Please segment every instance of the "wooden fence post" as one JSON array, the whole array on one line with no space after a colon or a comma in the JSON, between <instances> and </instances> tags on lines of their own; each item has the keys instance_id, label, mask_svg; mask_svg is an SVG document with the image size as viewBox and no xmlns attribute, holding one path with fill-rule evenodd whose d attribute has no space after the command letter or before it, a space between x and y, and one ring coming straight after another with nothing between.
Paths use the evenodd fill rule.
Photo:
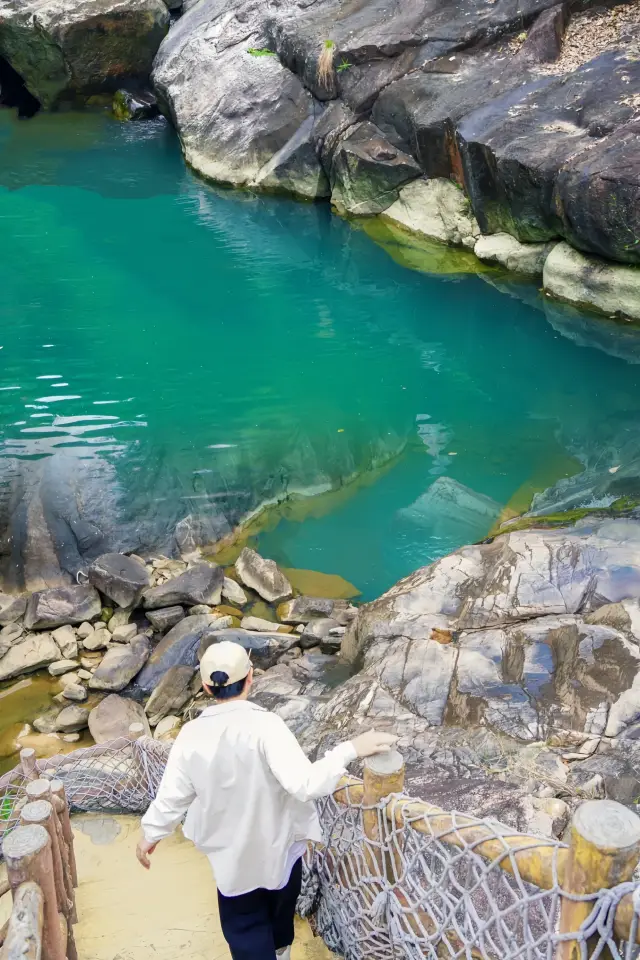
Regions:
<instances>
[{"instance_id":1,"label":"wooden fence post","mask_svg":"<svg viewBox=\"0 0 640 960\"><path fill-rule=\"evenodd\" d=\"M129 740L137 740L145 735L145 728L143 724L139 722L135 722L130 725L128 731L127 735Z\"/></svg>"},{"instance_id":2,"label":"wooden fence post","mask_svg":"<svg viewBox=\"0 0 640 960\"><path fill-rule=\"evenodd\" d=\"M400 753L392 749L389 753L375 755L366 759L364 765L363 790L363 807L374 807L381 800L391 794L403 792L404 782L404 762ZM385 838L380 829L380 818L386 818L386 811L378 809L363 809L363 827L365 836L371 843L369 849L365 848L365 856L370 870L374 873L384 876L393 884L401 874L400 866L401 850L385 851L380 845Z\"/></svg>"},{"instance_id":3,"label":"wooden fence post","mask_svg":"<svg viewBox=\"0 0 640 960\"><path fill-rule=\"evenodd\" d=\"M57 897L58 911L68 916L70 912L58 835L54 818L54 811L51 803L46 800L29 801L21 810L21 822L23 826L38 824L44 827L48 832L51 842L53 871Z\"/></svg>"},{"instance_id":4,"label":"wooden fence post","mask_svg":"<svg viewBox=\"0 0 640 960\"><path fill-rule=\"evenodd\" d=\"M31 780L35 780L39 778L39 774L37 770L36 761L36 751L32 748L23 748L20 752L20 759L22 772L26 779Z\"/></svg>"},{"instance_id":5,"label":"wooden fence post","mask_svg":"<svg viewBox=\"0 0 640 960\"><path fill-rule=\"evenodd\" d=\"M78 883L77 868L74 849L73 834L70 821L69 808L66 796L64 785L60 780L55 779L50 782L50 787L52 795L60 801L62 806L58 809L58 813L63 834L66 843L72 883L73 887L77 887Z\"/></svg>"},{"instance_id":6,"label":"wooden fence post","mask_svg":"<svg viewBox=\"0 0 640 960\"><path fill-rule=\"evenodd\" d=\"M640 817L621 804L608 800L585 801L577 808L571 823L568 860L561 881L562 889L569 893L581 895L594 893L603 888L610 888L631 878L640 857ZM595 901L574 901L562 899L559 933L577 932L592 910ZM568 940L559 943L556 955L557 960L580 960L582 955L579 940ZM606 948L599 956L604 960L612 955ZM589 956L597 943L588 942L587 951Z\"/></svg>"},{"instance_id":7,"label":"wooden fence post","mask_svg":"<svg viewBox=\"0 0 640 960\"><path fill-rule=\"evenodd\" d=\"M3 960L40 960L43 928L43 912L44 906L42 890L35 882L25 882L19 886L15 892L12 912L2 954Z\"/></svg>"},{"instance_id":8,"label":"wooden fence post","mask_svg":"<svg viewBox=\"0 0 640 960\"><path fill-rule=\"evenodd\" d=\"M3 840L3 849L9 881L14 892L23 882L32 881L40 886L43 896L43 919L42 960L66 960L66 922L58 911L53 869L50 839L46 829L41 825L19 826Z\"/></svg>"}]
</instances>

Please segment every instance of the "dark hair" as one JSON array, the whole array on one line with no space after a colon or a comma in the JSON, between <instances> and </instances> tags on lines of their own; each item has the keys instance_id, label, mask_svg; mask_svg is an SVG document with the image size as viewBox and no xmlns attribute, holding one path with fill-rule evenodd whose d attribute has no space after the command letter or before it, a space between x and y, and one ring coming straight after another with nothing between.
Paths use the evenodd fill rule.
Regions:
<instances>
[{"instance_id":1,"label":"dark hair","mask_svg":"<svg viewBox=\"0 0 640 960\"><path fill-rule=\"evenodd\" d=\"M225 685L228 679L228 674L222 671L214 671L210 677L210 682L214 698L221 700L230 699L240 695L244 690L248 675L238 681L231 684Z\"/></svg>"}]
</instances>

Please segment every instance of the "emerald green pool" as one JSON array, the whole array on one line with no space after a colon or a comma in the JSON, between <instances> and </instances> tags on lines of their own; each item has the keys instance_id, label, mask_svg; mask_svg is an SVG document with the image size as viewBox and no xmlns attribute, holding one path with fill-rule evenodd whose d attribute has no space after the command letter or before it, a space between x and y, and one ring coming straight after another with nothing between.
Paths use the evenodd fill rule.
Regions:
<instances>
[{"instance_id":1,"label":"emerald green pool","mask_svg":"<svg viewBox=\"0 0 640 960\"><path fill-rule=\"evenodd\" d=\"M222 511L231 523L247 509L285 492L343 487L340 497L321 500L315 515L301 512L259 535L259 548L286 565L342 574L371 598L421 564L488 532L491 510L482 498L480 512L408 510L437 478L451 478L500 506L524 507L532 492L580 470L624 437L636 440L640 401L639 366L563 334L548 323L535 287L524 288L514 297L476 275L441 276L405 269L358 227L331 215L327 206L214 190L184 168L176 139L164 120L123 126L99 114L39 116L20 123L6 110L0 115L0 482L12 471L52 458L75 476L106 485L113 510L151 546L155 534L188 513ZM346 482L370 470L367 484Z\"/></svg>"}]
</instances>

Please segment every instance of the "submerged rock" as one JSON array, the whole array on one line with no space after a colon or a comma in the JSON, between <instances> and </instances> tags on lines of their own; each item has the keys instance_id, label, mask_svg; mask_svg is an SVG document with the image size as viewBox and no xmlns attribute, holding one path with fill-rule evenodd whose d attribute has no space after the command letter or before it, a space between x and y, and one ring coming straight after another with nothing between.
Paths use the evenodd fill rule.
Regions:
<instances>
[{"instance_id":1,"label":"submerged rock","mask_svg":"<svg viewBox=\"0 0 640 960\"><path fill-rule=\"evenodd\" d=\"M479 539L487 534L497 519L502 509L501 505L492 499L471 489L449 477L439 477L412 505L397 512L401 519L429 529L432 536L442 537L445 542L468 537Z\"/></svg>"},{"instance_id":2,"label":"submerged rock","mask_svg":"<svg viewBox=\"0 0 640 960\"><path fill-rule=\"evenodd\" d=\"M69 3L64 0L10 0L4 6L0 31L0 53L23 79L28 90L45 108L50 108L62 99L71 99L78 95L89 96L103 91L112 92L124 79L145 81L149 77L154 56L168 28L169 18L165 5L159 0L87 0L79 3Z\"/></svg>"},{"instance_id":3,"label":"submerged rock","mask_svg":"<svg viewBox=\"0 0 640 960\"><path fill-rule=\"evenodd\" d=\"M640 321L640 267L624 266L607 262L599 258L582 254L565 243L556 245L545 261L543 282L545 290L556 298L583 307L595 309L609 316L632 319Z\"/></svg>"},{"instance_id":4,"label":"submerged rock","mask_svg":"<svg viewBox=\"0 0 640 960\"><path fill-rule=\"evenodd\" d=\"M93 587L88 585L69 585L36 592L29 598L25 616L25 625L27 629L50 629L69 624L80 624L100 617L102 607L99 595Z\"/></svg>"},{"instance_id":5,"label":"submerged rock","mask_svg":"<svg viewBox=\"0 0 640 960\"><path fill-rule=\"evenodd\" d=\"M143 601L145 609L150 610L180 605L194 606L199 604L216 605L220 603L222 586L224 576L222 568L216 565L202 562L195 565L180 575L171 579L163 584L145 591L143 595Z\"/></svg>"},{"instance_id":6,"label":"submerged rock","mask_svg":"<svg viewBox=\"0 0 640 960\"><path fill-rule=\"evenodd\" d=\"M235 570L243 584L256 592L265 600L270 603L276 603L288 599L293 593L291 585L273 560L264 559L251 548L245 547L242 551L235 564Z\"/></svg>"},{"instance_id":7,"label":"submerged rock","mask_svg":"<svg viewBox=\"0 0 640 960\"><path fill-rule=\"evenodd\" d=\"M144 564L135 558L116 553L109 553L98 557L90 566L88 572L89 582L110 600L114 601L119 607L128 608L135 606L139 603L143 590L150 585L149 575Z\"/></svg>"}]
</instances>

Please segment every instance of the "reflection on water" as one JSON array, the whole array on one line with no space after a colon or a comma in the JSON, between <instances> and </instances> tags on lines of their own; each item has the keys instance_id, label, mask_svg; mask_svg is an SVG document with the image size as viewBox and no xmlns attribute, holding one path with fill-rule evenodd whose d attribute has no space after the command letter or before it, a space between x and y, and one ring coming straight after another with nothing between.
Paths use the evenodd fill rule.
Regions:
<instances>
[{"instance_id":1,"label":"reflection on water","mask_svg":"<svg viewBox=\"0 0 640 960\"><path fill-rule=\"evenodd\" d=\"M256 504L301 490L326 491L402 453L370 486L356 485L324 515L285 521L262 537L259 545L286 565L342 574L370 598L415 567L479 534L473 501L525 505L533 492L581 469L584 438L610 436L622 415L637 423L639 370L618 357L577 344L551 328L538 308L506 296L476 275L451 275L451 262L440 250L434 270L407 271L360 230L331 215L326 207L213 190L192 178L164 121L121 126L98 115L39 116L18 125L4 112L0 117L0 293L4 323L0 335L0 524L7 540L1 574L19 569L29 578L60 563L73 573L86 557L105 548L171 549L177 524L190 515L179 536L214 540ZM436 528L416 512L436 478L449 478L467 490L468 528L453 500L451 523L442 511Z\"/></svg>"}]
</instances>

